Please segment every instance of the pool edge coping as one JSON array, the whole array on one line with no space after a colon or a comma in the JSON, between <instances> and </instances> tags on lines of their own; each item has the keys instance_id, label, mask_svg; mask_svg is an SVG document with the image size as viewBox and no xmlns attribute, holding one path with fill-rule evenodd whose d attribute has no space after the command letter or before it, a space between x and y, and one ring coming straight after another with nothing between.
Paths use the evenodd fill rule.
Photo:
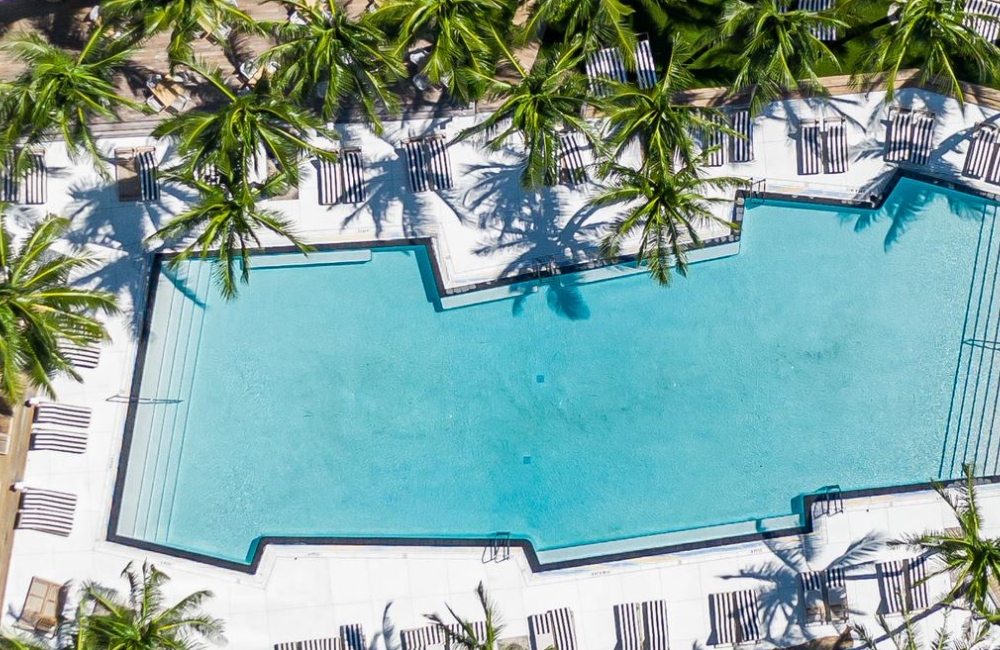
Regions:
<instances>
[{"instance_id":1,"label":"pool edge coping","mask_svg":"<svg viewBox=\"0 0 1000 650\"><path fill-rule=\"evenodd\" d=\"M489 548L495 544L497 533L483 537L408 537L258 536L253 543L250 563L229 560L118 534L117 530L134 429L158 283L154 281L165 262L178 257L179 252L156 252L149 268L142 321L130 389L122 443L119 453L106 538L109 542L252 575L256 574L267 546L357 546ZM772 530L676 543L566 559L546 563L541 561L531 539L511 536L507 546L521 549L532 572L537 573L731 545L810 533L814 530L813 504L828 497L826 493L802 495L803 513L788 513L805 519L800 525ZM620 257L615 260L591 260L539 271L531 270L494 280L451 288L445 287L433 236L327 243L312 246L317 251L368 248L424 247L438 293L435 308L440 308L442 298L610 266L636 263L634 255ZM902 179L910 179L998 203L1000 196L955 179L945 179L914 170L897 167L878 191L866 200L819 197L770 191L739 188L734 192L732 221L741 226L748 200L774 200L819 205L877 210L883 206ZM865 489L837 491L838 498L845 500L932 490L936 484L955 485L955 479ZM729 235L706 240L702 249L741 241L741 229L734 229ZM297 252L295 246L263 247L260 254ZM976 478L978 483L1000 484L1000 474ZM760 517L732 523L759 522L770 517ZM708 530L723 523L700 527ZM585 548L601 542L578 545ZM651 533L648 538L665 534Z\"/></svg>"}]
</instances>

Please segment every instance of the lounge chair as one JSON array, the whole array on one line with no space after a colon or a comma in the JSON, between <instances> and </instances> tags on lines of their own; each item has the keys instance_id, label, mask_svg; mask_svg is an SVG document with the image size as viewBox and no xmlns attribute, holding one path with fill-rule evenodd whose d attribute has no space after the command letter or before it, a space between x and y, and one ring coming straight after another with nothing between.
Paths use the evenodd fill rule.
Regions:
<instances>
[{"instance_id":1,"label":"lounge chair","mask_svg":"<svg viewBox=\"0 0 1000 650\"><path fill-rule=\"evenodd\" d=\"M331 205L343 203L350 204L362 203L367 199L364 177L364 168L362 154L360 148L342 149L336 162L325 160L318 160L318 179L319 201L320 205Z\"/></svg>"},{"instance_id":2,"label":"lounge chair","mask_svg":"<svg viewBox=\"0 0 1000 650\"><path fill-rule=\"evenodd\" d=\"M448 150L448 144L443 136L437 135L425 138L424 142L427 149L427 160L429 167L428 173L433 190L452 189L454 182L450 158Z\"/></svg>"},{"instance_id":3,"label":"lounge chair","mask_svg":"<svg viewBox=\"0 0 1000 650\"><path fill-rule=\"evenodd\" d=\"M754 122L748 108L738 108L727 110L731 128L743 137L730 136L730 161L736 163L751 162L754 158L753 138Z\"/></svg>"},{"instance_id":4,"label":"lounge chair","mask_svg":"<svg viewBox=\"0 0 1000 650\"><path fill-rule=\"evenodd\" d=\"M0 200L9 203L20 203L28 205L41 205L47 202L47 171L44 159L44 151L30 151L27 155L27 169L18 174L13 169L13 158L9 159L0 176Z\"/></svg>"},{"instance_id":5,"label":"lounge chair","mask_svg":"<svg viewBox=\"0 0 1000 650\"><path fill-rule=\"evenodd\" d=\"M136 148L115 150L115 159L119 200L123 202L142 202L157 201L159 197L159 190L157 176L157 163L155 157L155 150L151 147Z\"/></svg>"},{"instance_id":6,"label":"lounge chair","mask_svg":"<svg viewBox=\"0 0 1000 650\"><path fill-rule=\"evenodd\" d=\"M627 79L624 59L617 47L609 47L588 54L585 61L585 69L588 79L588 83L592 93L598 97L604 97L611 93L607 81L625 83Z\"/></svg>"},{"instance_id":7,"label":"lounge chair","mask_svg":"<svg viewBox=\"0 0 1000 650\"><path fill-rule=\"evenodd\" d=\"M60 349L66 359L77 369L93 369L99 364L100 356L100 347L95 345L82 346L66 342L60 346Z\"/></svg>"},{"instance_id":8,"label":"lounge chair","mask_svg":"<svg viewBox=\"0 0 1000 650\"><path fill-rule=\"evenodd\" d=\"M890 112L886 141L886 147L884 158L885 162L905 162L909 160L912 152L913 144L913 111L909 109L894 107Z\"/></svg>"},{"instance_id":9,"label":"lounge chair","mask_svg":"<svg viewBox=\"0 0 1000 650\"><path fill-rule=\"evenodd\" d=\"M528 616L530 641L532 650L546 650L550 648L557 650L577 650L575 623L572 612L569 608L560 608L538 615Z\"/></svg>"},{"instance_id":10,"label":"lounge chair","mask_svg":"<svg viewBox=\"0 0 1000 650\"><path fill-rule=\"evenodd\" d=\"M459 623L453 623L446 626L451 634L446 639L446 644L449 650L458 650L458 648L452 641L453 637L463 637L470 632ZM470 622L472 635L473 633L477 640L481 641L485 639L487 635L487 626L485 621Z\"/></svg>"},{"instance_id":11,"label":"lounge chair","mask_svg":"<svg viewBox=\"0 0 1000 650\"><path fill-rule=\"evenodd\" d=\"M976 32L989 42L996 42L1000 34L1000 3L990 0L966 0L964 7L963 23L969 28Z\"/></svg>"},{"instance_id":12,"label":"lounge chair","mask_svg":"<svg viewBox=\"0 0 1000 650\"><path fill-rule=\"evenodd\" d=\"M433 135L425 137L407 140L403 142L407 160L407 165L411 188L416 194L433 189L450 189L453 185L453 179L450 158L444 137L439 135Z\"/></svg>"},{"instance_id":13,"label":"lounge chair","mask_svg":"<svg viewBox=\"0 0 1000 650\"><path fill-rule=\"evenodd\" d=\"M640 602L617 605L614 609L616 626L619 644L619 650L669 650L669 641L665 600Z\"/></svg>"},{"instance_id":14,"label":"lounge chair","mask_svg":"<svg viewBox=\"0 0 1000 650\"><path fill-rule=\"evenodd\" d=\"M274 645L274 650L368 650L362 628L360 624L340 626L340 637L325 637L306 640L283 642Z\"/></svg>"},{"instance_id":15,"label":"lounge chair","mask_svg":"<svg viewBox=\"0 0 1000 650\"><path fill-rule=\"evenodd\" d=\"M339 639L332 637L320 638L290 642L283 642L274 645L274 650L342 650Z\"/></svg>"},{"instance_id":16,"label":"lounge chair","mask_svg":"<svg viewBox=\"0 0 1000 650\"><path fill-rule=\"evenodd\" d=\"M835 3L834 0L799 0L798 9L818 13L828 11L834 8ZM837 40L838 36L837 30L835 26L825 25L811 27L810 30L815 37L822 41L832 41Z\"/></svg>"},{"instance_id":17,"label":"lounge chair","mask_svg":"<svg viewBox=\"0 0 1000 650\"><path fill-rule=\"evenodd\" d=\"M800 577L805 613L805 620L807 625L824 624L828 619L828 610L824 592L825 582L825 573L820 571L801 572Z\"/></svg>"},{"instance_id":18,"label":"lounge chair","mask_svg":"<svg viewBox=\"0 0 1000 650\"><path fill-rule=\"evenodd\" d=\"M24 530L32 530L65 537L71 534L75 512L76 496L68 493L32 488L27 488L22 492L15 527Z\"/></svg>"},{"instance_id":19,"label":"lounge chair","mask_svg":"<svg viewBox=\"0 0 1000 650\"><path fill-rule=\"evenodd\" d=\"M712 634L709 645L718 646L738 645L747 642L757 642L761 637L758 595L755 590L744 590L740 591L712 594L709 597Z\"/></svg>"},{"instance_id":20,"label":"lounge chair","mask_svg":"<svg viewBox=\"0 0 1000 650\"><path fill-rule=\"evenodd\" d=\"M706 164L710 167L717 167L725 164L726 154L726 149L725 145L726 133L716 129L707 128L703 130L701 139L703 151L708 153ZM723 124L722 118L712 116L711 121L720 126Z\"/></svg>"},{"instance_id":21,"label":"lounge chair","mask_svg":"<svg viewBox=\"0 0 1000 650\"><path fill-rule=\"evenodd\" d=\"M936 116L934 113L926 111L916 113L913 125L913 145L909 162L915 165L926 165L929 160L933 148L933 144Z\"/></svg>"},{"instance_id":22,"label":"lounge chair","mask_svg":"<svg viewBox=\"0 0 1000 650\"><path fill-rule=\"evenodd\" d=\"M614 606L615 623L618 641L618 650L642 650L643 646L642 629L642 612L640 603L631 603Z\"/></svg>"},{"instance_id":23,"label":"lounge chair","mask_svg":"<svg viewBox=\"0 0 1000 650\"><path fill-rule=\"evenodd\" d=\"M916 111L904 108L894 108L890 113L890 121L886 141L886 150L884 158L886 162L907 163L918 165L925 165L929 159L933 146L935 114L927 111Z\"/></svg>"},{"instance_id":24,"label":"lounge chair","mask_svg":"<svg viewBox=\"0 0 1000 650\"><path fill-rule=\"evenodd\" d=\"M990 170L997 166L997 157L998 141L1000 141L1000 133L994 124L978 123L970 139L970 145L963 170L963 175L977 179L984 179Z\"/></svg>"},{"instance_id":25,"label":"lounge chair","mask_svg":"<svg viewBox=\"0 0 1000 650\"><path fill-rule=\"evenodd\" d=\"M18 628L36 634L52 635L58 626L61 610L64 586L60 584L33 576L30 583L21 612L14 625Z\"/></svg>"},{"instance_id":26,"label":"lounge chair","mask_svg":"<svg viewBox=\"0 0 1000 650\"><path fill-rule=\"evenodd\" d=\"M652 88L657 82L657 77L649 39L647 35L639 35L635 51L636 67L636 75L637 85L642 89Z\"/></svg>"},{"instance_id":27,"label":"lounge chair","mask_svg":"<svg viewBox=\"0 0 1000 650\"><path fill-rule=\"evenodd\" d=\"M816 120L804 120L799 126L798 149L798 170L800 175L810 175L819 174L822 170L823 148L822 143L821 124Z\"/></svg>"},{"instance_id":28,"label":"lounge chair","mask_svg":"<svg viewBox=\"0 0 1000 650\"><path fill-rule=\"evenodd\" d=\"M928 592L926 583L925 564L923 557L879 563L876 567L882 600L881 613L886 615L897 614L907 614L928 608Z\"/></svg>"},{"instance_id":29,"label":"lounge chair","mask_svg":"<svg viewBox=\"0 0 1000 650\"><path fill-rule=\"evenodd\" d=\"M427 167L425 159L425 152L421 139L412 139L403 142L404 148L406 154L408 175L412 191L416 193L421 193L426 191L431 187L427 175Z\"/></svg>"},{"instance_id":30,"label":"lounge chair","mask_svg":"<svg viewBox=\"0 0 1000 650\"><path fill-rule=\"evenodd\" d=\"M824 120L824 169L827 174L835 174L844 173L848 170L849 160L846 132L846 125L843 117Z\"/></svg>"},{"instance_id":31,"label":"lounge chair","mask_svg":"<svg viewBox=\"0 0 1000 650\"><path fill-rule=\"evenodd\" d=\"M447 646L447 638L445 633L440 626L434 624L412 629L404 630L400 633L403 650L444 650Z\"/></svg>"},{"instance_id":32,"label":"lounge chair","mask_svg":"<svg viewBox=\"0 0 1000 650\"><path fill-rule=\"evenodd\" d=\"M340 636L343 650L369 650L364 632L361 624L349 624L340 627Z\"/></svg>"},{"instance_id":33,"label":"lounge chair","mask_svg":"<svg viewBox=\"0 0 1000 650\"><path fill-rule=\"evenodd\" d=\"M31 430L29 448L33 451L51 451L78 454L85 453L89 436L86 430L65 429L40 425L34 425Z\"/></svg>"},{"instance_id":34,"label":"lounge chair","mask_svg":"<svg viewBox=\"0 0 1000 650\"><path fill-rule=\"evenodd\" d=\"M33 424L45 424L62 426L70 428L87 429L91 421L91 410L87 407L76 406L55 402L29 400L29 405L34 406Z\"/></svg>"},{"instance_id":35,"label":"lounge chair","mask_svg":"<svg viewBox=\"0 0 1000 650\"><path fill-rule=\"evenodd\" d=\"M559 148L560 182L569 185L576 185L587 181L587 177L583 154L583 149L578 136L575 132L564 132L559 137Z\"/></svg>"},{"instance_id":36,"label":"lounge chair","mask_svg":"<svg viewBox=\"0 0 1000 650\"><path fill-rule=\"evenodd\" d=\"M827 600L828 608L831 620L835 622L846 622L849 618L849 604L846 587L845 574L844 569L840 568L828 568L826 572Z\"/></svg>"}]
</instances>

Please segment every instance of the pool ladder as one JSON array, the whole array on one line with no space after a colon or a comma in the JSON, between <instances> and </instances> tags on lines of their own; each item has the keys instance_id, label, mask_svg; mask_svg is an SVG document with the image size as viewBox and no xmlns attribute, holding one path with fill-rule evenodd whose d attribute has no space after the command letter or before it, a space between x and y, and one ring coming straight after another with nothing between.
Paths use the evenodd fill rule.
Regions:
<instances>
[{"instance_id":1,"label":"pool ladder","mask_svg":"<svg viewBox=\"0 0 1000 650\"><path fill-rule=\"evenodd\" d=\"M818 516L823 515L828 516L841 513L844 511L842 492L839 485L824 486L816 493L816 497L812 506L813 516Z\"/></svg>"},{"instance_id":2,"label":"pool ladder","mask_svg":"<svg viewBox=\"0 0 1000 650\"><path fill-rule=\"evenodd\" d=\"M490 562L499 563L510 559L510 544L511 534L508 532L498 532L493 534L490 538L488 546L484 548L482 562L486 563Z\"/></svg>"}]
</instances>

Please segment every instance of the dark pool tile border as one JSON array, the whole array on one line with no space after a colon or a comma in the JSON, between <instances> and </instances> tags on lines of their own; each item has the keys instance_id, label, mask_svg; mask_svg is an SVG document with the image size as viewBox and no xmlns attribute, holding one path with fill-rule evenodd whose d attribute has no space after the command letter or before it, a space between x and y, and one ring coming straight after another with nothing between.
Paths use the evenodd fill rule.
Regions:
<instances>
[{"instance_id":1,"label":"dark pool tile border","mask_svg":"<svg viewBox=\"0 0 1000 650\"><path fill-rule=\"evenodd\" d=\"M257 573L265 548L271 544L286 546L301 545L489 548L495 541L494 536L473 538L317 537L264 536L255 541L251 562L245 563L227 560L120 535L116 532L120 518L121 500L131 447L139 395L157 289L157 278L164 263L176 257L176 253L156 253L150 268L141 332L134 366L122 445L119 457L107 535L108 541L148 551L249 574ZM510 538L509 546L522 549L533 573L702 549L712 548L813 532L812 504L826 495L807 495L802 498L804 522L800 525L776 530L659 546L547 563L541 562L530 539ZM747 203L759 200L779 200L818 205L878 209L883 205L901 179L908 178L1000 203L1000 195L982 190L960 181L942 179L909 169L897 169L882 187L881 192L865 201L802 196L793 194L742 189L736 191L732 220L741 227ZM319 251L366 248L425 247L439 298L446 297L553 276L584 271L613 264L606 260L593 260L560 267L554 273L548 270L532 271L492 281L448 289L444 284L432 237L414 237L397 239L321 244L314 247ZM897 494L932 489L932 481L908 485L840 492L840 498L846 499ZM704 248L740 241L740 230L736 229L729 235L704 241ZM297 252L293 245L266 248L267 253ZM985 483L1000 483L1000 475L977 479ZM636 263L632 256L617 260L615 264Z\"/></svg>"}]
</instances>

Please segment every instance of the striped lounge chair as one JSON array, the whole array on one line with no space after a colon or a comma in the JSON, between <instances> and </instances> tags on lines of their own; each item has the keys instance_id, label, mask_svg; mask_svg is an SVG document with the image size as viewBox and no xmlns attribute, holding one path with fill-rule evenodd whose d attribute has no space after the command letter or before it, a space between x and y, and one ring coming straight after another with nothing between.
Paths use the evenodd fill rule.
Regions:
<instances>
[{"instance_id":1,"label":"striped lounge chair","mask_svg":"<svg viewBox=\"0 0 1000 650\"><path fill-rule=\"evenodd\" d=\"M834 174L845 173L848 169L849 159L845 121L842 117L824 120L824 171L828 174Z\"/></svg>"},{"instance_id":2,"label":"striped lounge chair","mask_svg":"<svg viewBox=\"0 0 1000 650\"><path fill-rule=\"evenodd\" d=\"M649 39L647 35L640 35L635 51L636 67L636 77L637 85L642 89L651 88L657 84L657 77Z\"/></svg>"},{"instance_id":3,"label":"striped lounge chair","mask_svg":"<svg viewBox=\"0 0 1000 650\"><path fill-rule=\"evenodd\" d=\"M996 42L1000 34L1000 3L990 0L966 0L964 4L964 11L963 22L965 26L976 32L989 42Z\"/></svg>"},{"instance_id":4,"label":"striped lounge chair","mask_svg":"<svg viewBox=\"0 0 1000 650\"><path fill-rule=\"evenodd\" d=\"M31 530L66 537L71 534L75 514L76 496L68 493L34 488L25 488L22 493L16 519L15 528L23 530Z\"/></svg>"},{"instance_id":5,"label":"striped lounge chair","mask_svg":"<svg viewBox=\"0 0 1000 650\"><path fill-rule=\"evenodd\" d=\"M57 402L31 400L28 404L34 407L33 424L46 424L85 429L90 426L91 418L91 409Z\"/></svg>"},{"instance_id":6,"label":"striped lounge chair","mask_svg":"<svg viewBox=\"0 0 1000 650\"><path fill-rule=\"evenodd\" d=\"M834 0L799 0L798 9L816 13L825 12L833 9L835 4ZM835 41L838 37L836 26L824 25L811 27L812 34L818 39L822 41Z\"/></svg>"},{"instance_id":7,"label":"striped lounge chair","mask_svg":"<svg viewBox=\"0 0 1000 650\"><path fill-rule=\"evenodd\" d=\"M31 427L29 449L35 451L51 451L81 454L86 451L89 434L89 427L91 419L91 412L89 408L69 405L60 403L39 401L30 403L35 408Z\"/></svg>"},{"instance_id":8,"label":"striped lounge chair","mask_svg":"<svg viewBox=\"0 0 1000 650\"><path fill-rule=\"evenodd\" d=\"M800 572L799 576L802 593L802 600L805 611L805 620L807 625L822 624L828 621L828 609L825 594L825 573L821 571Z\"/></svg>"},{"instance_id":9,"label":"striped lounge chair","mask_svg":"<svg viewBox=\"0 0 1000 650\"><path fill-rule=\"evenodd\" d=\"M709 600L712 631L709 644L715 646L731 646L760 640L761 634L758 594L755 590L742 590L740 591L711 594Z\"/></svg>"},{"instance_id":10,"label":"striped lounge chair","mask_svg":"<svg viewBox=\"0 0 1000 650\"><path fill-rule=\"evenodd\" d=\"M92 369L97 367L100 359L100 347L96 345L82 346L67 342L60 345L60 350L65 358L77 369Z\"/></svg>"},{"instance_id":11,"label":"striped lounge chair","mask_svg":"<svg viewBox=\"0 0 1000 650\"><path fill-rule=\"evenodd\" d=\"M159 200L159 188L157 174L158 164L156 160L155 149L151 147L139 147L141 148L116 149L114 154L118 189L119 200L123 202L152 202Z\"/></svg>"},{"instance_id":12,"label":"striped lounge chair","mask_svg":"<svg viewBox=\"0 0 1000 650\"><path fill-rule=\"evenodd\" d=\"M727 111L731 128L742 137L730 136L730 161L736 163L751 162L754 158L753 138L754 128L754 123L748 107L731 109Z\"/></svg>"},{"instance_id":13,"label":"striped lounge chair","mask_svg":"<svg viewBox=\"0 0 1000 650\"><path fill-rule=\"evenodd\" d=\"M701 142L703 151L707 153L706 165L710 167L716 167L724 165L726 161L726 133L717 129L705 128L701 135ZM714 116L710 120L717 125L722 126L724 120L720 117Z\"/></svg>"},{"instance_id":14,"label":"striped lounge chair","mask_svg":"<svg viewBox=\"0 0 1000 650\"><path fill-rule=\"evenodd\" d=\"M1000 132L994 124L979 123L973 133L963 170L963 175L976 179L986 179L991 176L996 176L996 169L998 165L997 155L998 145L1000 145Z\"/></svg>"},{"instance_id":15,"label":"striped lounge chair","mask_svg":"<svg viewBox=\"0 0 1000 650\"><path fill-rule=\"evenodd\" d=\"M620 650L669 650L668 632L665 601L658 600L639 603L631 603L618 605L614 608L616 628Z\"/></svg>"},{"instance_id":16,"label":"striped lounge chair","mask_svg":"<svg viewBox=\"0 0 1000 650\"><path fill-rule=\"evenodd\" d=\"M798 142L798 171L800 175L812 175L819 174L822 170L823 151L821 126L818 120L805 120L800 124Z\"/></svg>"},{"instance_id":17,"label":"striped lounge chair","mask_svg":"<svg viewBox=\"0 0 1000 650\"><path fill-rule=\"evenodd\" d=\"M878 563L876 566L882 600L881 614L907 614L928 608L928 591L926 581L925 562L923 558L915 558Z\"/></svg>"},{"instance_id":18,"label":"striped lounge chair","mask_svg":"<svg viewBox=\"0 0 1000 650\"><path fill-rule=\"evenodd\" d=\"M27 168L18 173L13 170L14 161L12 157L0 176L0 200L9 203L18 203L30 205L41 205L47 202L47 172L43 151L31 151L26 154L27 162Z\"/></svg>"},{"instance_id":19,"label":"striped lounge chair","mask_svg":"<svg viewBox=\"0 0 1000 650\"><path fill-rule=\"evenodd\" d=\"M435 624L412 629L402 630L400 634L402 650L444 650L447 646L447 639L445 631L439 626Z\"/></svg>"},{"instance_id":20,"label":"striped lounge chair","mask_svg":"<svg viewBox=\"0 0 1000 650\"><path fill-rule=\"evenodd\" d=\"M585 61L585 68L591 92L598 97L606 97L610 92L608 81L623 83L627 81L626 71L624 58L617 47L609 47L589 53Z\"/></svg>"},{"instance_id":21,"label":"striped lounge chair","mask_svg":"<svg viewBox=\"0 0 1000 650\"><path fill-rule=\"evenodd\" d=\"M546 650L550 648L557 650L577 650L575 623L572 611L568 608L561 608L548 611L543 614L529 616L528 620L531 650Z\"/></svg>"},{"instance_id":22,"label":"striped lounge chair","mask_svg":"<svg viewBox=\"0 0 1000 650\"><path fill-rule=\"evenodd\" d=\"M829 568L825 570L804 572L799 575L802 592L802 600L805 612L806 625L823 624L829 622L846 622L849 614L844 572L842 568Z\"/></svg>"},{"instance_id":23,"label":"striped lounge chair","mask_svg":"<svg viewBox=\"0 0 1000 650\"><path fill-rule=\"evenodd\" d=\"M587 175L585 162L583 154L585 147L581 142L580 136L574 132L564 132L559 137L559 149L560 183L568 185L576 185L587 181Z\"/></svg>"},{"instance_id":24,"label":"striped lounge chair","mask_svg":"<svg viewBox=\"0 0 1000 650\"><path fill-rule=\"evenodd\" d=\"M919 165L925 165L929 159L933 146L935 114L930 112L913 110L904 108L895 108L891 110L884 158L885 162L908 163Z\"/></svg>"},{"instance_id":25,"label":"striped lounge chair","mask_svg":"<svg viewBox=\"0 0 1000 650\"><path fill-rule=\"evenodd\" d=\"M336 161L318 160L319 176L318 175L319 201L320 205L349 204L365 203L367 197L364 176L364 167L361 149L357 148L341 149Z\"/></svg>"},{"instance_id":26,"label":"striped lounge chair","mask_svg":"<svg viewBox=\"0 0 1000 650\"><path fill-rule=\"evenodd\" d=\"M421 193L430 190L452 189L454 183L450 159L446 142L444 136L437 135L407 140L403 142L407 160L408 173L411 189L416 193Z\"/></svg>"},{"instance_id":27,"label":"striped lounge chair","mask_svg":"<svg viewBox=\"0 0 1000 650\"><path fill-rule=\"evenodd\" d=\"M364 633L360 624L341 626L339 637L327 637L296 641L282 642L274 645L274 650L368 650Z\"/></svg>"},{"instance_id":28,"label":"striped lounge chair","mask_svg":"<svg viewBox=\"0 0 1000 650\"><path fill-rule=\"evenodd\" d=\"M849 618L849 604L846 587L845 572L844 568L829 568L825 571L827 594L827 603L829 615L832 621L837 622L846 622Z\"/></svg>"}]
</instances>

